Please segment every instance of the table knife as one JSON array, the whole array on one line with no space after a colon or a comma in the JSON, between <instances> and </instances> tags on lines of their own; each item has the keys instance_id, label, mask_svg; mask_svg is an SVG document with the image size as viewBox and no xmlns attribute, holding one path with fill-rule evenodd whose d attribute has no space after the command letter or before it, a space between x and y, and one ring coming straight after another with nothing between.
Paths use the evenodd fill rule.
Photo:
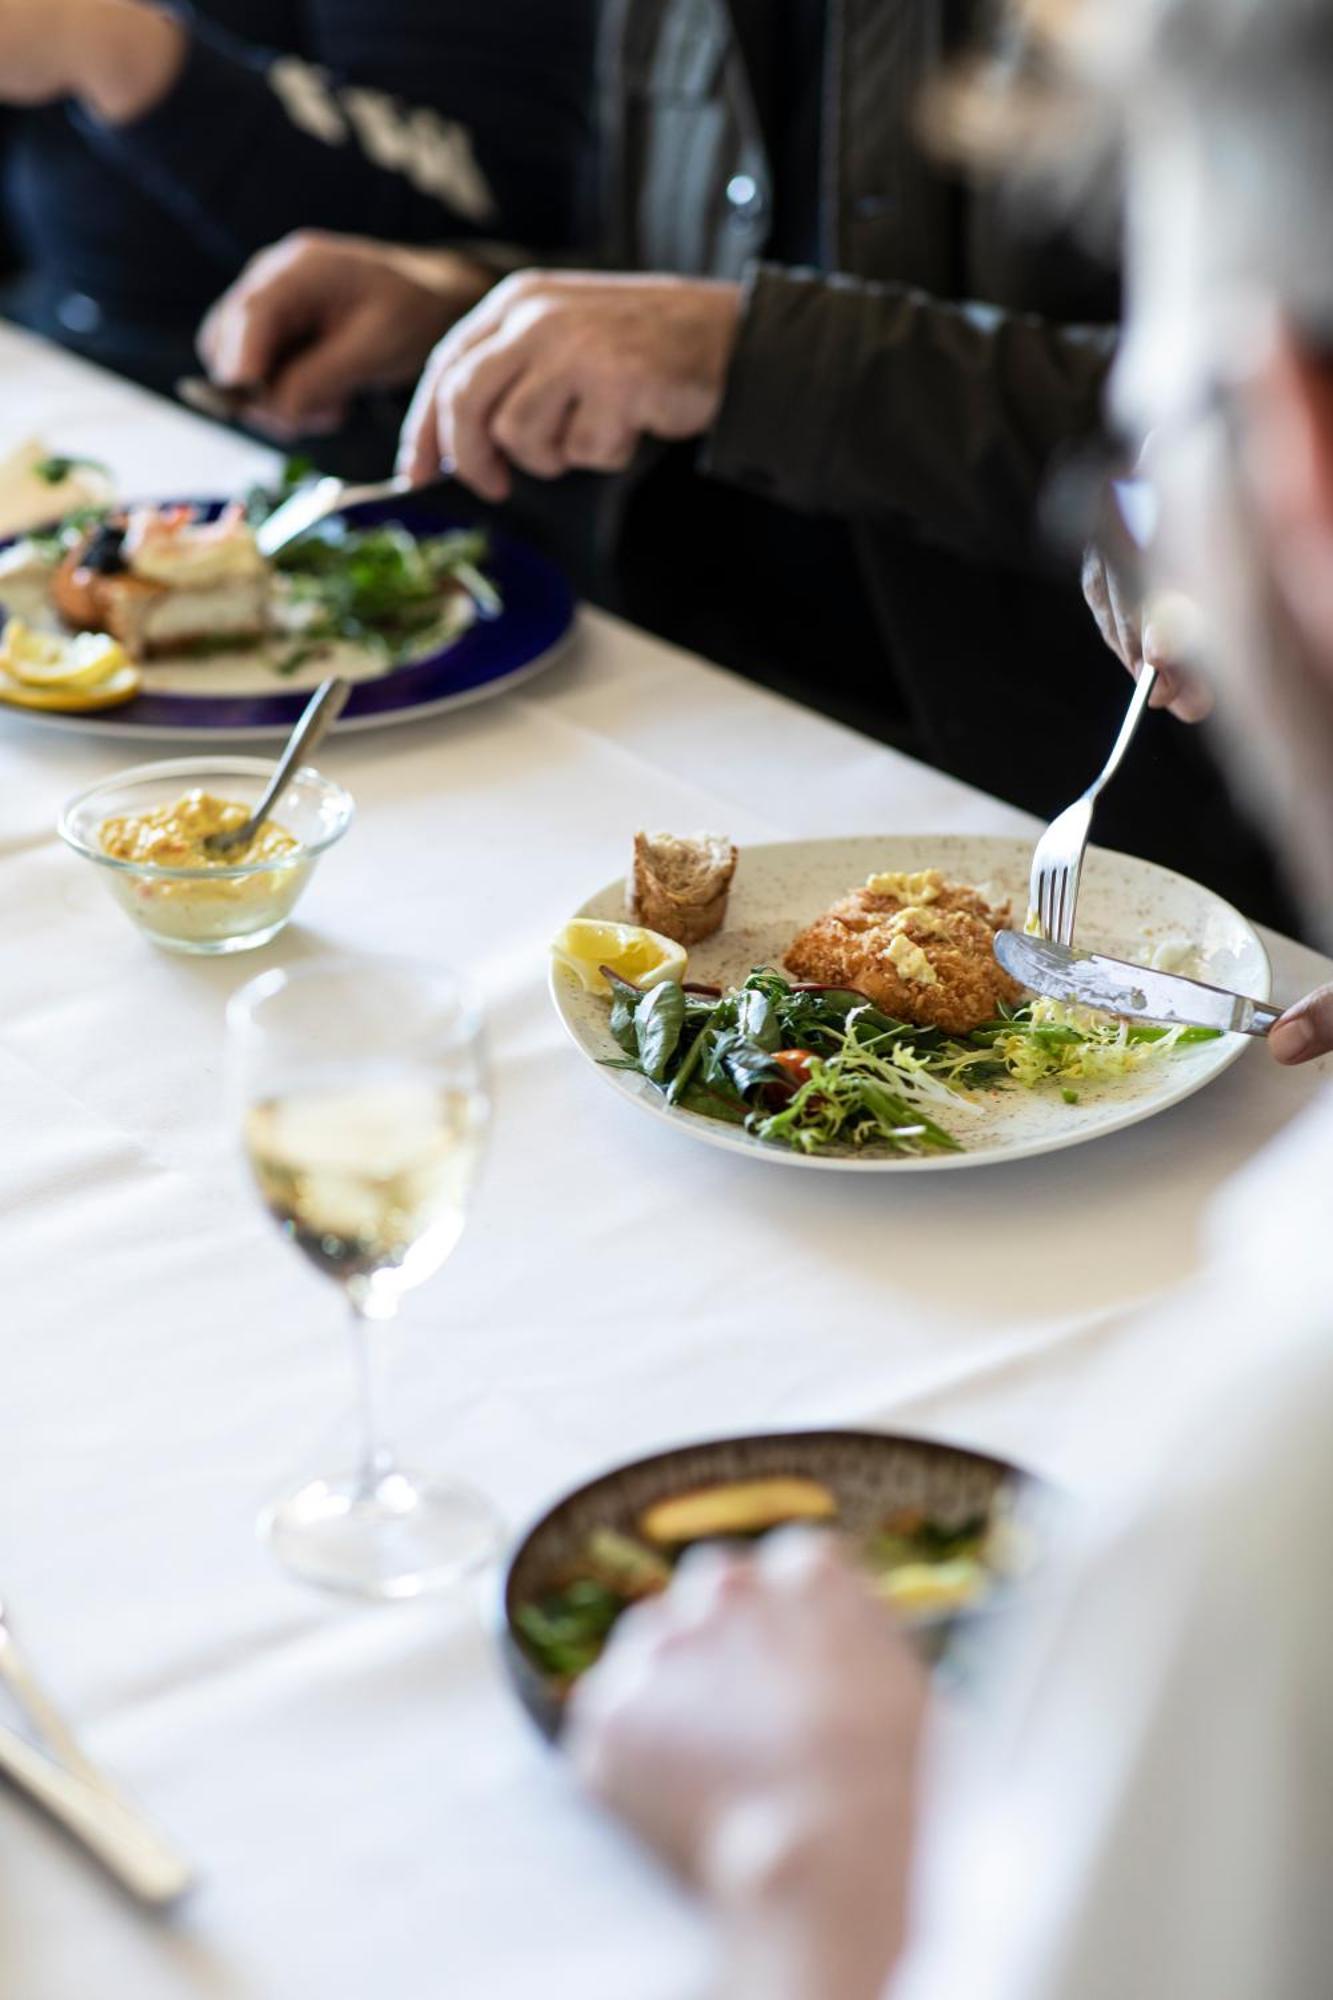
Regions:
<instances>
[{"instance_id":1,"label":"table knife","mask_svg":"<svg viewBox=\"0 0 1333 2000\"><path fill-rule=\"evenodd\" d=\"M388 479L370 484L352 485L330 475L300 488L271 514L256 531L255 540L262 556L270 560L291 543L329 517L367 503L388 500L412 492L412 484L405 476L396 475Z\"/></svg>"},{"instance_id":2,"label":"table knife","mask_svg":"<svg viewBox=\"0 0 1333 2000\"><path fill-rule=\"evenodd\" d=\"M104 1781L97 1786L53 1760L15 1731L0 1724L0 1773L38 1804L71 1834L137 1899L157 1909L173 1904L189 1887L192 1879L190 1868L129 1802L112 1791Z\"/></svg>"},{"instance_id":3,"label":"table knife","mask_svg":"<svg viewBox=\"0 0 1333 2000\"><path fill-rule=\"evenodd\" d=\"M995 955L1002 967L1031 991L1117 1015L1169 1025L1199 1026L1226 1032L1265 1036L1281 1016L1282 1010L1225 989L1090 952L1070 949L1033 936L1005 930L995 937Z\"/></svg>"}]
</instances>

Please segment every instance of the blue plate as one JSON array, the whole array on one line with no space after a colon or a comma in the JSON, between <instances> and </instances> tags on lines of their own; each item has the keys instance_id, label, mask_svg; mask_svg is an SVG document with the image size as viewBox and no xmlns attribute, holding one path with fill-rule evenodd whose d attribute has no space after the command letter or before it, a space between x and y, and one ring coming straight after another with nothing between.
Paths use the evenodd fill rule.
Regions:
<instances>
[{"instance_id":1,"label":"blue plate","mask_svg":"<svg viewBox=\"0 0 1333 2000\"><path fill-rule=\"evenodd\" d=\"M560 570L538 551L493 528L486 570L498 589L505 608L495 619L480 618L458 639L443 650L356 684L337 730L368 729L433 714L496 695L551 664L572 633L575 605L572 590ZM310 697L308 689L267 695L199 696L147 691L118 709L88 714L16 709L9 712L37 721L112 736L205 737L214 741L286 736ZM357 526L399 521L420 537L471 525L435 507L408 499L355 509ZM204 512L216 513L223 502L195 501ZM207 663L200 663L201 684L206 683Z\"/></svg>"}]
</instances>

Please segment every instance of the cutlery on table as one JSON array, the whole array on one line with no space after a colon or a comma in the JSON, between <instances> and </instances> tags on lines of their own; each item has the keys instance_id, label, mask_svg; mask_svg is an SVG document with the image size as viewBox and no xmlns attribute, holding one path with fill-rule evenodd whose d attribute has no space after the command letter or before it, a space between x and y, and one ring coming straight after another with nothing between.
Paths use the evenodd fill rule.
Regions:
<instances>
[{"instance_id":1,"label":"cutlery on table","mask_svg":"<svg viewBox=\"0 0 1333 2000\"><path fill-rule=\"evenodd\" d=\"M1006 930L995 936L995 955L1002 967L1031 991L1126 1017L1137 1018L1169 1026L1186 1025L1264 1037L1281 1016L1282 1009L1209 984Z\"/></svg>"},{"instance_id":2,"label":"cutlery on table","mask_svg":"<svg viewBox=\"0 0 1333 2000\"><path fill-rule=\"evenodd\" d=\"M94 1765L32 1673L16 1643L4 1606L0 1603L0 1674L44 1743L40 1747L8 1727L0 1724L0 1773L44 1809L73 1836L136 1898L156 1908L176 1901L192 1883L192 1871L186 1862Z\"/></svg>"},{"instance_id":3,"label":"cutlery on table","mask_svg":"<svg viewBox=\"0 0 1333 2000\"><path fill-rule=\"evenodd\" d=\"M101 1783L100 1775L88 1759L60 1713L35 1678L15 1638L12 1623L5 1604L0 1600L0 1676L51 1752L69 1770L93 1784Z\"/></svg>"},{"instance_id":4,"label":"cutlery on table","mask_svg":"<svg viewBox=\"0 0 1333 2000\"><path fill-rule=\"evenodd\" d=\"M0 1773L38 1804L83 1846L139 1901L162 1908L178 1900L193 1882L189 1866L139 1812L104 1782L95 1784L71 1771L7 1727L0 1725Z\"/></svg>"},{"instance_id":5,"label":"cutlery on table","mask_svg":"<svg viewBox=\"0 0 1333 2000\"><path fill-rule=\"evenodd\" d=\"M1145 663L1106 765L1085 791L1050 823L1038 842L1032 858L1029 889L1029 907L1036 913L1044 936L1062 946L1071 946L1083 863L1097 799L1118 770L1137 731L1157 678L1157 670Z\"/></svg>"},{"instance_id":6,"label":"cutlery on table","mask_svg":"<svg viewBox=\"0 0 1333 2000\"><path fill-rule=\"evenodd\" d=\"M248 818L237 828L211 834L203 841L207 854L221 858L245 848L267 818L306 756L310 755L341 713L351 693L351 682L344 678L334 677L323 682L313 695L296 724L260 801Z\"/></svg>"}]
</instances>

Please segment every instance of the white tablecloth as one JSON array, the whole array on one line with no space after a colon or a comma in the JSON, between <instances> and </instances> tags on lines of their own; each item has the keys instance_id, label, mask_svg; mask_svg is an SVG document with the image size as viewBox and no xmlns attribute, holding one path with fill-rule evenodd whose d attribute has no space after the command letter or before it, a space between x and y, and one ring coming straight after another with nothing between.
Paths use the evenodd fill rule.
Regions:
<instances>
[{"instance_id":1,"label":"white tablecloth","mask_svg":"<svg viewBox=\"0 0 1333 2000\"><path fill-rule=\"evenodd\" d=\"M498 1105L491 1161L469 1233L447 1272L407 1307L393 1360L395 1428L408 1456L481 1482L516 1522L585 1474L635 1452L714 1431L835 1421L907 1425L1005 1450L1077 1483L1062 1441L1091 1357L1129 1308L1190 1276L1200 1214L1222 1179L1302 1107L1315 1077L1280 1073L1257 1048L1207 1092L1161 1119L1072 1154L980 1174L885 1181L799 1175L711 1152L628 1110L567 1049L545 993L547 939L583 896L618 872L635 825L721 826L740 840L920 828L1022 832L1023 815L604 617L588 614L567 660L524 691L436 722L334 741L321 759L358 797L359 825L315 880L297 929L248 960L194 963L153 952L51 832L62 798L127 759L124 749L0 714L0 1093L5 1352L0 1414L0 1590L93 1753L122 1775L200 1864L201 1891L170 1927L139 1918L25 1806L0 1798L0 1988L15 2000L479 2000L575 1995L588 2000L684 2000L703 1980L707 1941L683 1900L577 1799L510 1699L473 1598L364 1611L310 1596L275 1572L251 1535L255 1507L302 1465L337 1452L351 1393L336 1301L277 1241L243 1186L221 1105L222 1008L230 991L263 966L346 946L440 955L473 968L488 999ZM263 462L254 448L0 327L0 452L35 430L54 448L105 458L133 491L233 490ZM1280 991L1290 997L1328 974L1323 960L1270 938Z\"/></svg>"}]
</instances>

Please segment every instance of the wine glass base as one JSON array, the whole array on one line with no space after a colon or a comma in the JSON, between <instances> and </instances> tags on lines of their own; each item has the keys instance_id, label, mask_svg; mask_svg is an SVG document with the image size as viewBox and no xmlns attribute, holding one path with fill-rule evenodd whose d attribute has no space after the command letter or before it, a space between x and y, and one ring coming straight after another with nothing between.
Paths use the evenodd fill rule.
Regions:
<instances>
[{"instance_id":1,"label":"wine glass base","mask_svg":"<svg viewBox=\"0 0 1333 2000\"><path fill-rule=\"evenodd\" d=\"M359 1472L313 1481L265 1510L258 1523L259 1535L282 1565L304 1581L338 1593L379 1600L403 1600L447 1588L494 1556L502 1538L502 1522L489 1501L469 1486L423 1479L396 1467L368 1483Z\"/></svg>"}]
</instances>

